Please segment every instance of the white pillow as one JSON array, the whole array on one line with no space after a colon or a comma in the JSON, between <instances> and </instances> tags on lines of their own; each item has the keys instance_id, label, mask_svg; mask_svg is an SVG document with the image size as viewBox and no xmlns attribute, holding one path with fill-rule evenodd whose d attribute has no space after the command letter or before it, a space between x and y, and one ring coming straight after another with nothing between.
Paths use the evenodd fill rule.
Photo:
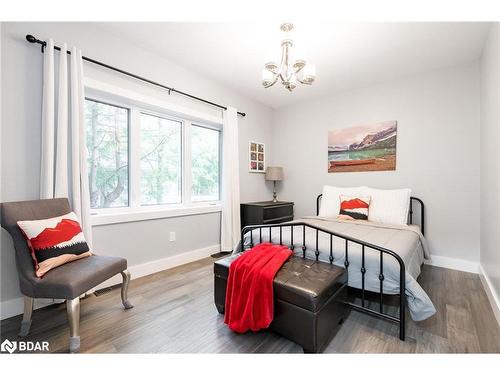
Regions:
<instances>
[{"instance_id":1,"label":"white pillow","mask_svg":"<svg viewBox=\"0 0 500 375\"><path fill-rule=\"evenodd\" d=\"M323 188L322 196L320 204L319 216L326 217L338 217L340 210L340 195L344 195L353 196L363 194L363 187L352 187L348 188L342 187L337 187L325 185Z\"/></svg>"},{"instance_id":2,"label":"white pillow","mask_svg":"<svg viewBox=\"0 0 500 375\"><path fill-rule=\"evenodd\" d=\"M407 225L408 215L411 193L411 189L398 189L388 190L365 187L364 188L363 194L371 197L370 208L369 206L368 220L370 221L387 224L402 225Z\"/></svg>"}]
</instances>

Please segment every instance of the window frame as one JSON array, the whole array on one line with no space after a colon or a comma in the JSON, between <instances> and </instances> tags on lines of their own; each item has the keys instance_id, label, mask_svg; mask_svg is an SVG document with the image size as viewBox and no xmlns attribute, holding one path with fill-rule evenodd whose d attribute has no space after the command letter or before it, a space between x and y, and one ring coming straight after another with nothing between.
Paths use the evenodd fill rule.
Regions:
<instances>
[{"instance_id":1,"label":"window frame","mask_svg":"<svg viewBox=\"0 0 500 375\"><path fill-rule=\"evenodd\" d=\"M218 132L218 155L219 159L218 172L218 198L216 201L220 202L221 200L222 173L222 129L212 126L202 124L198 122L193 121L191 122L190 131L193 126L199 127ZM190 180L190 198L191 202L192 185L192 181ZM200 203L213 202L208 200L206 201L193 201L196 203ZM191 160L192 153L190 148L189 158L190 156L190 165L192 165ZM191 172L190 179L192 179L192 170L189 171Z\"/></svg>"},{"instance_id":2,"label":"window frame","mask_svg":"<svg viewBox=\"0 0 500 375\"><path fill-rule=\"evenodd\" d=\"M122 104L116 103L112 100L99 99L95 99L85 96L84 101L85 102L88 100L96 103L115 107L127 110L127 201L128 205L124 206L104 208L91 208L91 215L94 210L106 210L125 209L131 207L131 157L131 139L130 135L131 131L132 112L130 108ZM87 129L85 123L85 140L87 135L86 133Z\"/></svg>"},{"instance_id":3,"label":"window frame","mask_svg":"<svg viewBox=\"0 0 500 375\"><path fill-rule=\"evenodd\" d=\"M134 171L136 176L135 183L138 185L135 187L137 194L137 202L136 200L137 207L145 208L150 207L167 206L180 205L184 203L184 180L186 172L184 166L184 148L185 126L185 120L175 117L154 111L137 108L138 113L136 113L137 119L137 127L135 136L138 140L136 141L138 154L135 156L137 164L136 168ZM181 200L180 203L173 203L151 204L147 205L145 204L141 204L140 195L141 197L140 188L140 184L142 175L142 171L140 167L140 156L141 152L140 143L140 115L143 114L180 123L181 137L180 143L181 149L181 163L180 161L181 169L181 183L180 196Z\"/></svg>"},{"instance_id":4,"label":"window frame","mask_svg":"<svg viewBox=\"0 0 500 375\"><path fill-rule=\"evenodd\" d=\"M150 106L135 100L132 98L91 90L91 92L86 92L85 99L96 102L123 108L128 110L128 207L91 208L92 222L94 226L133 221L165 218L216 212L221 212L222 168L222 127L217 125L211 125L211 121L203 121L203 119L192 119L189 114L184 115L166 108L161 108L154 104ZM140 135L140 117L141 113L179 122L181 126L181 203L171 203L152 205L141 205L141 194L140 187L141 177L140 158L141 154ZM219 199L211 201L191 201L192 188L191 151L191 126L197 126L213 130L219 131ZM153 102L158 101L152 98Z\"/></svg>"}]
</instances>

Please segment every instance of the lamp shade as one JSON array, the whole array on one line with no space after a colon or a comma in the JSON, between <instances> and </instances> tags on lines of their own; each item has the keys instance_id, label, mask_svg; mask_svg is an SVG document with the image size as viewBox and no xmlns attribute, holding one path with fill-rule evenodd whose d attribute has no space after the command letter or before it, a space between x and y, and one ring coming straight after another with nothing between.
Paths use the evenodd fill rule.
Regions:
<instances>
[{"instance_id":1,"label":"lamp shade","mask_svg":"<svg viewBox=\"0 0 500 375\"><path fill-rule=\"evenodd\" d=\"M284 175L283 174L283 168L281 167L267 167L266 170L265 179L271 181L279 181L283 180Z\"/></svg>"}]
</instances>

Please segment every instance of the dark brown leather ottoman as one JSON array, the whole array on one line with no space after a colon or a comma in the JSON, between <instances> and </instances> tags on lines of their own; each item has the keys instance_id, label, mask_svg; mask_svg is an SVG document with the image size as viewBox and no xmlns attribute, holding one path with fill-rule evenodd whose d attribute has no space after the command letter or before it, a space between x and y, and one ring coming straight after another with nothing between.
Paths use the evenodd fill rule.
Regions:
<instances>
[{"instance_id":1,"label":"dark brown leather ottoman","mask_svg":"<svg viewBox=\"0 0 500 375\"><path fill-rule=\"evenodd\" d=\"M349 312L348 306L342 302L347 300L347 272L343 268L327 263L292 256L278 272L274 280L275 315L270 329L302 346L304 352L321 352L328 344ZM214 294L216 307L220 313L224 313L226 289L230 263L240 255L238 254L221 259L214 263Z\"/></svg>"}]
</instances>

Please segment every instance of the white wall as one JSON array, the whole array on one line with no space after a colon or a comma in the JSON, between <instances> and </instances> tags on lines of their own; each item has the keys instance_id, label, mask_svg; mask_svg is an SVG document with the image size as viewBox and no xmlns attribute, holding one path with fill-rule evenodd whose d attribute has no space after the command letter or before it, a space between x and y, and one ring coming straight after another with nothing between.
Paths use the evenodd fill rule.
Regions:
<instances>
[{"instance_id":1,"label":"white wall","mask_svg":"<svg viewBox=\"0 0 500 375\"><path fill-rule=\"evenodd\" d=\"M325 184L340 186L366 185L379 188L410 187L414 196L422 198L426 205L426 234L434 255L475 262L479 259L479 66L475 62L471 65L433 72L349 92L339 95L283 108L275 112L273 118L273 159L275 164L284 166L285 176L279 192L281 198L296 201L296 215L314 214L315 210L315 199ZM398 120L397 171L350 173L327 173L327 136L329 130L388 120Z\"/></svg>"},{"instance_id":2,"label":"white wall","mask_svg":"<svg viewBox=\"0 0 500 375\"><path fill-rule=\"evenodd\" d=\"M1 165L2 175L0 201L37 199L39 187L42 57L39 47L26 42L25 35L30 33L43 40L52 37L58 45L63 42L80 47L85 55L215 102L234 107L248 115L244 118L239 117L240 172L241 201L263 200L271 196L270 187L265 184L261 174L251 174L247 172L247 156L248 140L255 140L271 145L271 109L248 99L209 80L113 35L103 32L90 23L2 23L2 58L1 62L2 90ZM191 251L216 246L219 242L219 213L94 227L94 244L96 252L124 256L132 266ZM84 69L86 76L175 103L213 115L220 115L221 111L174 94L168 96L165 91L86 63ZM17 282L11 238L2 229L1 269L1 302L20 298ZM176 231L176 242L167 242L163 234L169 231Z\"/></svg>"},{"instance_id":3,"label":"white wall","mask_svg":"<svg viewBox=\"0 0 500 375\"><path fill-rule=\"evenodd\" d=\"M481 171L480 176L481 188L480 192L481 202L481 247L480 262L494 301L496 298L497 314L500 313L500 202L500 27L497 23L492 26L486 42L481 61L481 152ZM498 318L500 323L500 314Z\"/></svg>"}]
</instances>

